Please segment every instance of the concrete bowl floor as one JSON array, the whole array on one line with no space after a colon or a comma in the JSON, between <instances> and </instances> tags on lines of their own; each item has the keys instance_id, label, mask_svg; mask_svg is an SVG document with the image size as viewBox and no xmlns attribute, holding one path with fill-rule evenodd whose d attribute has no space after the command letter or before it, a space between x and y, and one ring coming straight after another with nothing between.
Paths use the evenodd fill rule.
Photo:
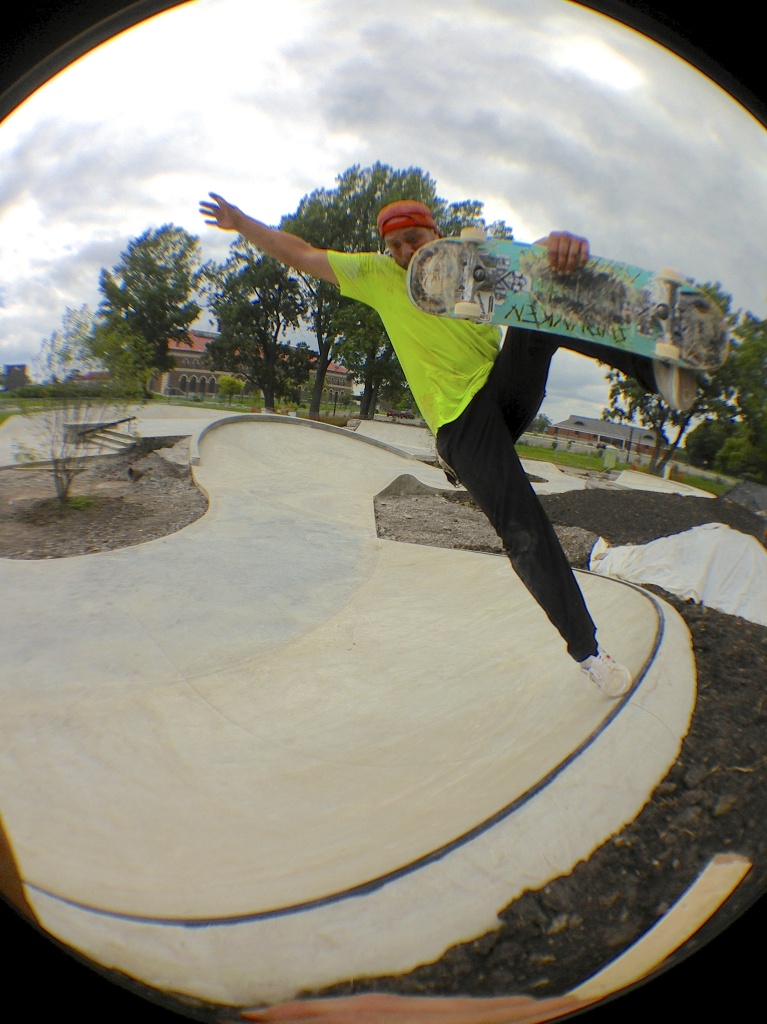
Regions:
<instances>
[{"instance_id":1,"label":"concrete bowl floor","mask_svg":"<svg viewBox=\"0 0 767 1024\"><path fill-rule=\"evenodd\" d=\"M159 990L223 1005L254 1005L353 977L402 973L496 927L498 912L524 892L568 872L637 815L678 754L695 703L695 671L688 633L676 611L643 591L611 579L578 574L602 641L636 675L633 690L619 701L608 700L585 680L548 622L502 557L395 543L376 537L372 498L405 471L432 487L445 485L441 472L345 432L290 419L232 418L211 425L200 438L195 477L211 498L207 515L178 533L134 548L68 559L0 562L0 621L5 635L0 732L0 813L27 901L44 929L89 959Z\"/></svg>"}]
</instances>

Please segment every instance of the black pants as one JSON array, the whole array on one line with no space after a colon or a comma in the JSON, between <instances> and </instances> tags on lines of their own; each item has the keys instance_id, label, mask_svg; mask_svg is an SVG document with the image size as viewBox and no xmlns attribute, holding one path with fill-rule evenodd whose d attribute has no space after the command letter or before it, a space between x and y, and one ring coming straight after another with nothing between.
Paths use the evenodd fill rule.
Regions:
<instances>
[{"instance_id":1,"label":"black pants","mask_svg":"<svg viewBox=\"0 0 767 1024\"><path fill-rule=\"evenodd\" d=\"M550 336L520 328L509 328L507 336L488 380L459 418L439 428L436 441L439 455L452 470L497 531L514 570L563 637L570 655L578 662L596 653L595 627L563 549L523 469L513 445L533 421L544 398L551 359L559 346ZM650 360L587 343L571 347L600 359L637 378L649 391L656 389Z\"/></svg>"}]
</instances>

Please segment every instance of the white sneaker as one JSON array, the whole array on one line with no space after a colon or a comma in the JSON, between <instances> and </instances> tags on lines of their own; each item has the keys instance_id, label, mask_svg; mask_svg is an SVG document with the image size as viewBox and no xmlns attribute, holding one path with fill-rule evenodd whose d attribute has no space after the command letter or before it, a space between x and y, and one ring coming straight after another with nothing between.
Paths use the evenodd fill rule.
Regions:
<instances>
[{"instance_id":1,"label":"white sneaker","mask_svg":"<svg viewBox=\"0 0 767 1024\"><path fill-rule=\"evenodd\" d=\"M631 674L625 666L616 661L599 647L597 656L591 656L580 663L581 670L587 675L590 680L608 696L614 698L624 695L631 688L632 682Z\"/></svg>"}]
</instances>

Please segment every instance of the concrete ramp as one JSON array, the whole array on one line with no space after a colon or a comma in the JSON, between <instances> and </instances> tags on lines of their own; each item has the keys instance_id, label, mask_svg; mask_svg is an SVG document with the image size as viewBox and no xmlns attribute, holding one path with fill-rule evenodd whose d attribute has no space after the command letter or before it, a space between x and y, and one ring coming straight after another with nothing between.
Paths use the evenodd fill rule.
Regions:
<instances>
[{"instance_id":1,"label":"concrete ramp","mask_svg":"<svg viewBox=\"0 0 767 1024\"><path fill-rule=\"evenodd\" d=\"M520 895L568 872L637 815L678 754L695 701L695 673L688 633L676 612L641 590L589 574L578 575L604 644L636 674L634 690L619 702L607 700L585 680L552 627L501 556L392 543L376 537L372 498L405 472L429 487L444 487L442 472L337 430L300 421L249 417L217 423L201 436L195 476L211 497L207 516L172 536L120 551L42 562L0 560L0 609L5 651L0 688L0 812L25 898L45 930L92 960L164 992L224 1005L255 1005L354 977L403 973L497 927L499 911Z\"/></svg>"}]
</instances>

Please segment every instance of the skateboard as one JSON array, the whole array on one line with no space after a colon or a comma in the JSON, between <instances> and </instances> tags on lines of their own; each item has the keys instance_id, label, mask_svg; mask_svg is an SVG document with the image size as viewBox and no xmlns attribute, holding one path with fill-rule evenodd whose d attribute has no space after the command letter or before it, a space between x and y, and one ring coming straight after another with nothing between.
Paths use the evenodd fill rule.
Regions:
<instances>
[{"instance_id":1,"label":"skateboard","mask_svg":"<svg viewBox=\"0 0 767 1024\"><path fill-rule=\"evenodd\" d=\"M481 228L464 228L460 238L437 239L416 250L407 271L407 292L413 305L432 315L510 326L518 326L631 352L653 359L657 384L664 398L676 408L689 408L697 393L697 372L712 372L722 366L728 353L728 340L721 311L703 291L674 270L654 272L599 257L591 257L584 266L566 275L549 269L547 248L488 236Z\"/></svg>"}]
</instances>

